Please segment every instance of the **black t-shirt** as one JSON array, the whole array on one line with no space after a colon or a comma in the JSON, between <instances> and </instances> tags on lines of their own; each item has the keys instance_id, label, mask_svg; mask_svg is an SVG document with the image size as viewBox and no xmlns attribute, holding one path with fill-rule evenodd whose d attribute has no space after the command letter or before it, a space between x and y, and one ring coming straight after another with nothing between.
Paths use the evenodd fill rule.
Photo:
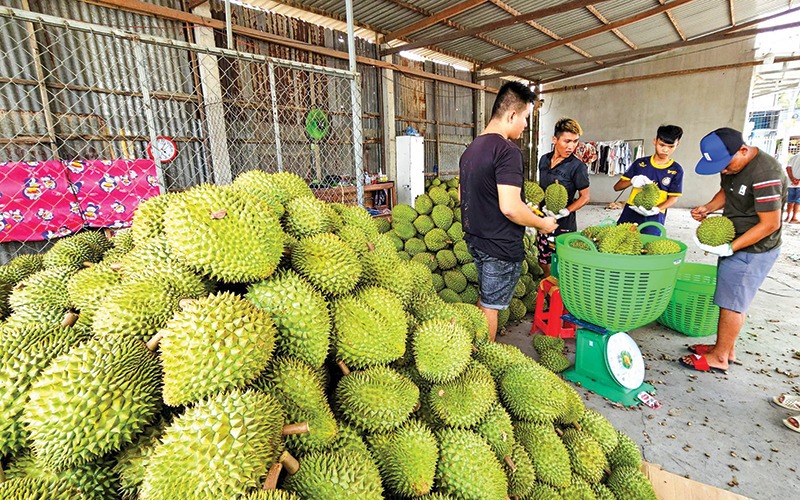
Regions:
<instances>
[{"instance_id":1,"label":"black t-shirt","mask_svg":"<svg viewBox=\"0 0 800 500\"><path fill-rule=\"evenodd\" d=\"M478 249L496 258L507 261L518 262L524 259L523 237L525 228L509 220L500 210L497 185L523 186L523 165L521 151L514 143L497 134L485 134L477 137L467 148L460 158L460 179L462 223L466 241Z\"/></svg>"},{"instance_id":2,"label":"black t-shirt","mask_svg":"<svg viewBox=\"0 0 800 500\"><path fill-rule=\"evenodd\" d=\"M538 166L539 174L539 184L543 190L556 181L556 180L566 188L568 196L568 204L572 202L575 198L576 193L581 190L588 188L590 184L588 173L588 167L573 154L563 160L551 170L550 163L554 153L550 152L540 157ZM577 224L575 212L571 212L568 216L558 219L557 221L560 228L570 231L577 231Z\"/></svg>"}]
</instances>

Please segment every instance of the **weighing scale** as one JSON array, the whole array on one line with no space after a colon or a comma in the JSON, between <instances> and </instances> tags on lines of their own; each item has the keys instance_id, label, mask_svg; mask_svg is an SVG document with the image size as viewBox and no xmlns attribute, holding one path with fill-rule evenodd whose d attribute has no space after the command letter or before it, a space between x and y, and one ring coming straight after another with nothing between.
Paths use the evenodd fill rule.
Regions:
<instances>
[{"instance_id":1,"label":"weighing scale","mask_svg":"<svg viewBox=\"0 0 800 500\"><path fill-rule=\"evenodd\" d=\"M637 343L625 332L614 332L575 317L566 313L562 318L577 325L576 337L576 354L574 367L563 372L565 378L612 401L628 406L633 406L643 403L656 409L660 404L648 393L656 390L653 386L644 382L645 369L643 357Z\"/></svg>"}]
</instances>

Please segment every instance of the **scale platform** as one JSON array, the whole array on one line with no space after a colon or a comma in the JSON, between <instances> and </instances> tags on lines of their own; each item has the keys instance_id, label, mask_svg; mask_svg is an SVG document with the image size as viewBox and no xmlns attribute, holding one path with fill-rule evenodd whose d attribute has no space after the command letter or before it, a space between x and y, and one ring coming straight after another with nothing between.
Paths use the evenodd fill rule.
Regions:
<instances>
[{"instance_id":1,"label":"scale platform","mask_svg":"<svg viewBox=\"0 0 800 500\"><path fill-rule=\"evenodd\" d=\"M563 372L565 378L612 401L628 406L635 406L644 402L638 397L641 392L650 393L656 391L653 386L644 382L645 367L641 352L636 343L627 333L610 331L597 325L578 319L568 313L562 318L579 326L576 332L576 355L574 367Z\"/></svg>"}]
</instances>

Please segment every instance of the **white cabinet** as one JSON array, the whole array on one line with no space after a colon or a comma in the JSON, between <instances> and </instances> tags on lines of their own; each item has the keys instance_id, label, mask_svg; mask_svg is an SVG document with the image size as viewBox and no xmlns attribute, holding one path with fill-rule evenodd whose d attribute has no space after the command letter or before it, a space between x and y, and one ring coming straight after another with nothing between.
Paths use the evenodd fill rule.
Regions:
<instances>
[{"instance_id":1,"label":"white cabinet","mask_svg":"<svg viewBox=\"0 0 800 500\"><path fill-rule=\"evenodd\" d=\"M415 136L396 136L396 143L397 167L397 179L396 186L398 203L405 203L413 206L414 199L419 195L424 193L424 173L425 169L424 142L423 137Z\"/></svg>"}]
</instances>

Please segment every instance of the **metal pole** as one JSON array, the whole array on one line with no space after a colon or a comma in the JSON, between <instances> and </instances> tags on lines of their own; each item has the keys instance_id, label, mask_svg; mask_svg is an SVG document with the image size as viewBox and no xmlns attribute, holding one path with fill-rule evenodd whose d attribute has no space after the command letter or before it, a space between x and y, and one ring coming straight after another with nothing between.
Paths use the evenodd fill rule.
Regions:
<instances>
[{"instance_id":1,"label":"metal pole","mask_svg":"<svg viewBox=\"0 0 800 500\"><path fill-rule=\"evenodd\" d=\"M232 29L231 8L231 4L230 0L225 0L224 4L225 4L226 33L227 39L227 48L233 51L233 33Z\"/></svg>"},{"instance_id":2,"label":"metal pole","mask_svg":"<svg viewBox=\"0 0 800 500\"><path fill-rule=\"evenodd\" d=\"M276 82L273 61L268 61L268 71L271 91L270 93L272 109L273 125L274 130L278 172L283 172L283 163L281 142L280 135L279 115L277 105L277 95Z\"/></svg>"},{"instance_id":3,"label":"metal pole","mask_svg":"<svg viewBox=\"0 0 800 500\"><path fill-rule=\"evenodd\" d=\"M159 187L162 194L166 191L166 187L164 179L160 154L156 141L157 133L147 79L147 70L145 66L145 56L141 42L134 40L133 42L134 55L143 98L143 105L150 138L151 150L154 159Z\"/></svg>"},{"instance_id":4,"label":"metal pole","mask_svg":"<svg viewBox=\"0 0 800 500\"><path fill-rule=\"evenodd\" d=\"M356 189L358 205L364 207L364 185L363 162L363 141L361 117L361 100L360 77L357 72L356 53L354 32L353 9L353 5L352 0L346 0L347 24L349 65L349 69L352 74L351 79L351 94L353 129L353 149L355 165L356 185Z\"/></svg>"}]
</instances>

